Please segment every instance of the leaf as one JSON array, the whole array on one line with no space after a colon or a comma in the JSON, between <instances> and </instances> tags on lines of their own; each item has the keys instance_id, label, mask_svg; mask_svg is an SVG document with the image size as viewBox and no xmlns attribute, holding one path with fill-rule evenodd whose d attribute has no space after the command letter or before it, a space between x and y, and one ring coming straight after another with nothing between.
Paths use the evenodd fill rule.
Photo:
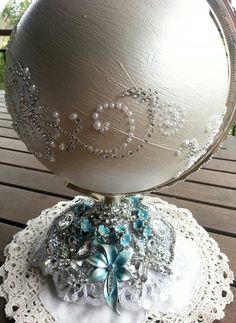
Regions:
<instances>
[{"instance_id":1,"label":"leaf","mask_svg":"<svg viewBox=\"0 0 236 323\"><path fill-rule=\"evenodd\" d=\"M133 278L132 274L126 269L122 267L120 268L115 269L115 273L118 280L118 281L125 282Z\"/></svg>"},{"instance_id":2,"label":"leaf","mask_svg":"<svg viewBox=\"0 0 236 323\"><path fill-rule=\"evenodd\" d=\"M129 250L125 250L121 252L120 252L115 261L115 264L117 268L122 267L129 261L133 254L133 252Z\"/></svg>"},{"instance_id":3,"label":"leaf","mask_svg":"<svg viewBox=\"0 0 236 323\"><path fill-rule=\"evenodd\" d=\"M107 278L104 285L104 297L107 304L112 310L114 312L119 315L120 315L120 313L118 307L118 291L117 280L115 275L110 273ZM112 278L111 276L112 274Z\"/></svg>"},{"instance_id":4,"label":"leaf","mask_svg":"<svg viewBox=\"0 0 236 323\"><path fill-rule=\"evenodd\" d=\"M106 277L107 279L108 271L106 269L98 268L96 269L92 272L92 273L90 277L90 281L91 283L95 283L101 281L105 281Z\"/></svg>"},{"instance_id":5,"label":"leaf","mask_svg":"<svg viewBox=\"0 0 236 323\"><path fill-rule=\"evenodd\" d=\"M107 268L107 260L105 256L101 253L96 253L96 254L91 256L86 259L86 261L90 263L92 265L98 268Z\"/></svg>"}]
</instances>

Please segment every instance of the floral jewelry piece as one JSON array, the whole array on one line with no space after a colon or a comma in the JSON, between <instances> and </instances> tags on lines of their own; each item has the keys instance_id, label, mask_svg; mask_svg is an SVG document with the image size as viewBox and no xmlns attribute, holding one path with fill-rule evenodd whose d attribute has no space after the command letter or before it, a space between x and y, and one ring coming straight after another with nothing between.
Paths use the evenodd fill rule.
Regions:
<instances>
[{"instance_id":1,"label":"floral jewelry piece","mask_svg":"<svg viewBox=\"0 0 236 323\"><path fill-rule=\"evenodd\" d=\"M174 256L175 234L173 227L159 217L156 211L143 203L141 196L132 196L130 197L122 197L118 202L111 206L103 202L95 202L89 198L79 199L75 205L55 219L47 235L32 254L32 265L40 268L44 275L50 275L53 280L59 297L66 301L81 304L101 304L105 302L115 313L119 314L119 307L136 310L145 307L145 304L154 302L155 291L158 287L158 282L154 277L153 273L158 273L165 276L171 274L171 267Z\"/></svg>"},{"instance_id":2,"label":"floral jewelry piece","mask_svg":"<svg viewBox=\"0 0 236 323\"><path fill-rule=\"evenodd\" d=\"M92 273L90 279L90 283L95 283L100 281L104 281L104 297L106 302L115 313L120 314L118 310L118 290L117 281L125 282L131 279L133 275L123 266L129 261L132 256L132 252L128 250L123 250L119 254L115 246L111 245L101 245L105 252L105 257L103 253L98 253L86 259L93 266L98 267Z\"/></svg>"}]
</instances>

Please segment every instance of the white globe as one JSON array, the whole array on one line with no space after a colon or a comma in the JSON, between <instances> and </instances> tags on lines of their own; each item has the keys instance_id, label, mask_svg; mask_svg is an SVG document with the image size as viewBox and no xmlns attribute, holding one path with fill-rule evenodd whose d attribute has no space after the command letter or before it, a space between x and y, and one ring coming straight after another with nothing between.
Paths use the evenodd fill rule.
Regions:
<instances>
[{"instance_id":1,"label":"white globe","mask_svg":"<svg viewBox=\"0 0 236 323\"><path fill-rule=\"evenodd\" d=\"M232 65L234 42L230 32L230 25L219 14L219 2L215 0L137 0L133 1L101 0L37 0L24 16L12 37L7 56L6 95L8 107L12 115L14 127L22 139L39 160L51 170L76 185L90 191L104 193L131 193L161 187L183 177L202 163L221 141L230 124L234 110L235 94L232 87L234 80ZM231 15L226 11L228 22Z\"/></svg>"}]
</instances>

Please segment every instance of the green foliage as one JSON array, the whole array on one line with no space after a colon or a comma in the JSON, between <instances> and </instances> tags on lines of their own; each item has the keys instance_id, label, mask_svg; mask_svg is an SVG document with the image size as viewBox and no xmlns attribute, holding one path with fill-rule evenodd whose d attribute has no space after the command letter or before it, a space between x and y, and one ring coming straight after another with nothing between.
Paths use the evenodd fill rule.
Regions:
<instances>
[{"instance_id":1,"label":"green foliage","mask_svg":"<svg viewBox=\"0 0 236 323\"><path fill-rule=\"evenodd\" d=\"M9 1L2 13L2 16L7 26L7 28L14 28L26 10L29 6L31 2L31 0L23 0L20 2L15 1L17 0L9 0Z\"/></svg>"},{"instance_id":2,"label":"green foliage","mask_svg":"<svg viewBox=\"0 0 236 323\"><path fill-rule=\"evenodd\" d=\"M15 26L21 18L24 13L31 3L31 0L24 0L20 1L14 0L9 0L0 17L1 28L10 29L14 28ZM5 67L3 54L1 52L0 55L0 89L4 89L4 71ZM5 48L7 43L8 39L7 37L0 37L0 48Z\"/></svg>"}]
</instances>

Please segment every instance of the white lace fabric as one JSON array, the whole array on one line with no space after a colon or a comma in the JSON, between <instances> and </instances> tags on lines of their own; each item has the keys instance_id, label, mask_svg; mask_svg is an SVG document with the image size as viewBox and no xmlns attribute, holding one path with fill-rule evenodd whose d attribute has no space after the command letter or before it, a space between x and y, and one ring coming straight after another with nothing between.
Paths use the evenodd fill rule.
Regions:
<instances>
[{"instance_id":1,"label":"white lace fabric","mask_svg":"<svg viewBox=\"0 0 236 323\"><path fill-rule=\"evenodd\" d=\"M144 202L150 204L157 209L158 214L170 222L178 234L194 243L198 251L199 256L201 260L202 274L200 278L199 284L188 303L178 314L174 313L166 313L153 309L147 312L143 323L152 323L157 322L166 323L170 323L174 322L179 323L210 323L217 319L223 319L225 306L233 301L233 295L230 289L230 285L233 281L233 274L229 267L227 255L221 253L217 244L202 227L197 224L190 211L182 209L163 201L156 197L145 197ZM40 240L42 236L55 218L61 214L67 209L76 203L77 197L73 201L65 202L60 202L52 208L43 211L40 216L35 219L29 221L26 228L14 236L12 241L5 249L5 254L6 260L0 270L0 274L3 278L3 282L0 288L0 296L5 298L7 303L5 310L7 316L14 319L18 323L51 323L56 321L52 315L45 307L41 301L39 296L46 284L46 279L41 275L39 271L31 267L29 261L30 254L35 243Z\"/></svg>"}]
</instances>

